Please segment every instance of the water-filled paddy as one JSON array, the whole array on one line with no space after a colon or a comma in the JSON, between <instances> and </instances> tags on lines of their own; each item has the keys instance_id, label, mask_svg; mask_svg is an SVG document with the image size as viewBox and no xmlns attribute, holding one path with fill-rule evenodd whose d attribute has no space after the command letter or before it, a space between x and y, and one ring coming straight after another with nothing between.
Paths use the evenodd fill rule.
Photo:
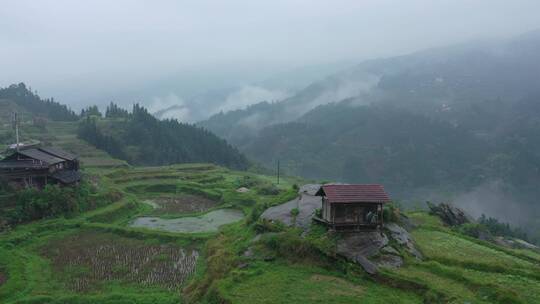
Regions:
<instances>
[{"instance_id":1,"label":"water-filled paddy","mask_svg":"<svg viewBox=\"0 0 540 304\"><path fill-rule=\"evenodd\" d=\"M171 214L172 213L203 212L215 207L218 203L210 199L201 196L186 194L171 196L161 196L150 199L143 201L145 203L152 206L154 210L151 215Z\"/></svg>"},{"instance_id":2,"label":"water-filled paddy","mask_svg":"<svg viewBox=\"0 0 540 304\"><path fill-rule=\"evenodd\" d=\"M192 233L197 232L216 232L220 226L238 221L242 219L244 215L240 210L230 209L219 209L197 217L186 217L171 219L167 219L156 217L141 217L137 218L132 222L131 227L140 227L144 228L174 232Z\"/></svg>"}]
</instances>

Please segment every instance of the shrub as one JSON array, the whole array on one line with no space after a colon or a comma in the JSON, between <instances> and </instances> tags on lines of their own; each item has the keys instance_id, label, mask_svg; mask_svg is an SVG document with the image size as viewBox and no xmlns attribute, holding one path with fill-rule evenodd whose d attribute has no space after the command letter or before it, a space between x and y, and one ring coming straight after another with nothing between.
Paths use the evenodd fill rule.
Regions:
<instances>
[{"instance_id":1,"label":"shrub","mask_svg":"<svg viewBox=\"0 0 540 304\"><path fill-rule=\"evenodd\" d=\"M247 223L248 225L257 221L262 213L266 210L268 206L265 204L257 203L251 211L248 218L247 219Z\"/></svg>"},{"instance_id":2,"label":"shrub","mask_svg":"<svg viewBox=\"0 0 540 304\"><path fill-rule=\"evenodd\" d=\"M259 180L258 182L254 177L247 175L245 175L240 178L236 180L235 185L237 188L242 187L250 188L259 184Z\"/></svg>"},{"instance_id":3,"label":"shrub","mask_svg":"<svg viewBox=\"0 0 540 304\"><path fill-rule=\"evenodd\" d=\"M490 232L486 226L481 224L475 223L466 223L459 226L458 231L463 234L476 238L487 240L492 238L492 236Z\"/></svg>"},{"instance_id":4,"label":"shrub","mask_svg":"<svg viewBox=\"0 0 540 304\"><path fill-rule=\"evenodd\" d=\"M527 234L522 230L518 228L513 228L507 223L503 223L496 219L491 217L487 218L483 213L482 216L477 221L484 226L487 231L494 235L498 236L502 236L519 238L525 240L529 241Z\"/></svg>"},{"instance_id":5,"label":"shrub","mask_svg":"<svg viewBox=\"0 0 540 304\"><path fill-rule=\"evenodd\" d=\"M277 255L293 261L303 262L310 261L313 263L318 264L328 262L332 255L331 253L334 247L333 241L326 237L320 238L302 238L296 229L290 229L280 233L266 236L261 239L262 243L269 249L274 251Z\"/></svg>"},{"instance_id":6,"label":"shrub","mask_svg":"<svg viewBox=\"0 0 540 304\"><path fill-rule=\"evenodd\" d=\"M267 185L261 186L258 190L258 192L263 195L275 195L279 194L279 190L276 186L269 184L271 185Z\"/></svg>"},{"instance_id":7,"label":"shrub","mask_svg":"<svg viewBox=\"0 0 540 304\"><path fill-rule=\"evenodd\" d=\"M400 218L400 210L392 203L390 203L385 206L383 210L383 220L386 222L399 222Z\"/></svg>"},{"instance_id":8,"label":"shrub","mask_svg":"<svg viewBox=\"0 0 540 304\"><path fill-rule=\"evenodd\" d=\"M256 223L254 227L254 228L257 233L276 232L280 232L284 230L286 226L282 223L278 221L278 222L271 221L266 219L258 219Z\"/></svg>"},{"instance_id":9,"label":"shrub","mask_svg":"<svg viewBox=\"0 0 540 304\"><path fill-rule=\"evenodd\" d=\"M62 187L58 185L46 185L43 190L32 188L25 189L15 194L16 207L7 216L9 223L13 225L21 222L25 222L43 218L63 216L69 216L110 203L122 195L116 192L112 193L96 194L94 189L88 183L83 181L80 185L72 187Z\"/></svg>"}]
</instances>

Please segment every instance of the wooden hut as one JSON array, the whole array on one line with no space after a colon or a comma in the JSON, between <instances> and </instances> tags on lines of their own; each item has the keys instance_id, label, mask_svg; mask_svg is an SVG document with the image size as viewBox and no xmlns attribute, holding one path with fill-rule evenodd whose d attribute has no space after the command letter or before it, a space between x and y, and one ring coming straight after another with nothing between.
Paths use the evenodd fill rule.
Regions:
<instances>
[{"instance_id":1,"label":"wooden hut","mask_svg":"<svg viewBox=\"0 0 540 304\"><path fill-rule=\"evenodd\" d=\"M79 162L77 156L59 149L51 148L33 148L20 150L13 153L0 161L0 177L8 182L18 184L25 187L36 187L40 188L49 183L57 183L65 185L75 184L80 181Z\"/></svg>"},{"instance_id":2,"label":"wooden hut","mask_svg":"<svg viewBox=\"0 0 540 304\"><path fill-rule=\"evenodd\" d=\"M377 229L383 225L383 205L391 200L382 185L374 184L333 184L329 185L323 185L315 195L322 196L322 212L321 216L318 220L326 224L333 230L362 230Z\"/></svg>"}]
</instances>

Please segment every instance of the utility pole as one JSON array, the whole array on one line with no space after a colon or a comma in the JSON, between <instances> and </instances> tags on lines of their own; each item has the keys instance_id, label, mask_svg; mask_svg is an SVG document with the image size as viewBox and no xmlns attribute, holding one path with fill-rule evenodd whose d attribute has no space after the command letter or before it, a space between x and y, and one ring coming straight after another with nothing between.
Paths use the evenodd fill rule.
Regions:
<instances>
[{"instance_id":1,"label":"utility pole","mask_svg":"<svg viewBox=\"0 0 540 304\"><path fill-rule=\"evenodd\" d=\"M19 149L19 119L18 114L17 112L13 112L12 122L13 124L13 128L15 129L16 137L16 150L18 153Z\"/></svg>"},{"instance_id":2,"label":"utility pole","mask_svg":"<svg viewBox=\"0 0 540 304\"><path fill-rule=\"evenodd\" d=\"M280 162L278 158L277 165L277 183L279 186L280 178Z\"/></svg>"}]
</instances>

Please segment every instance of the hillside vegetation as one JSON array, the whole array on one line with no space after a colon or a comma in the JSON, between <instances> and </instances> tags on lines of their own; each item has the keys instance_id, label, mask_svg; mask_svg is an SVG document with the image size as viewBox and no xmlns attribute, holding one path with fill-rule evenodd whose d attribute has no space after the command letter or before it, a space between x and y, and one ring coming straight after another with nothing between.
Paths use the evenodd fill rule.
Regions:
<instances>
[{"instance_id":1,"label":"hillside vegetation","mask_svg":"<svg viewBox=\"0 0 540 304\"><path fill-rule=\"evenodd\" d=\"M90 113L86 114L78 129L78 137L108 152L114 156L127 161L131 164L144 165L159 165L190 162L210 162L238 169L245 169L249 166L246 158L226 142L213 134L203 129L187 124L180 123L176 120L165 120L161 121L152 116L145 108L135 104L131 113L120 109L113 104L107 109L106 119L100 119Z\"/></svg>"},{"instance_id":2,"label":"hillside vegetation","mask_svg":"<svg viewBox=\"0 0 540 304\"><path fill-rule=\"evenodd\" d=\"M540 35L538 31L510 39L486 43L473 43L423 51L404 56L366 61L354 67L313 83L295 95L281 102L254 104L245 109L218 114L200 124L236 145L251 158L273 167L279 157L286 172L310 178L338 180L352 182L365 181L384 182L395 196L401 199L411 199L417 190L428 189L432 192L465 192L490 180L499 180L509 187L516 200L532 204L531 200L540 195L535 189L540 179L537 133L540 129L538 122L539 109L538 78L533 76L539 74Z\"/></svg>"},{"instance_id":3,"label":"hillside vegetation","mask_svg":"<svg viewBox=\"0 0 540 304\"><path fill-rule=\"evenodd\" d=\"M36 93L31 91L23 82L18 84L9 86L9 87L0 89L0 99L4 99L11 100L21 107L34 115L56 121L76 121L78 118L74 111L70 110L67 106L54 101L54 99L41 99Z\"/></svg>"},{"instance_id":4,"label":"hillside vegetation","mask_svg":"<svg viewBox=\"0 0 540 304\"><path fill-rule=\"evenodd\" d=\"M385 269L375 276L369 276L358 266L333 255L336 235L327 233L323 227L313 224L309 234L301 236L299 230L258 220L259 214L268 207L288 201L296 196L294 184L302 181L286 178L278 186L267 176L235 171L208 164L192 164L160 167L144 167L117 169L103 168L86 169L88 178L97 178L102 191L118 191L123 194L120 200L70 218L48 219L21 225L0 235L0 302L5 303L231 303L321 303L331 301L338 303L501 303L536 303L540 294L540 253L528 250L504 248L468 237L443 225L438 218L423 212L413 212L408 214L415 227L412 233L425 258L421 261L408 257L403 268ZM220 227L217 232L193 231L189 233L168 232L166 228L132 228L133 219L150 216L166 219L190 219L224 208L240 210L243 218ZM237 192L238 187L247 187L249 192ZM188 204L193 199L204 204Z\"/></svg>"},{"instance_id":5,"label":"hillside vegetation","mask_svg":"<svg viewBox=\"0 0 540 304\"><path fill-rule=\"evenodd\" d=\"M385 184L393 197L410 205L427 198L452 201L462 198L462 206L479 217L483 212L520 225L539 240L540 223L533 214L539 214L540 208L538 204L540 175L539 107L540 101L538 75L540 71L540 32L535 32L505 40L459 45L423 51L403 56L366 61L356 66L315 82L293 96L280 102L262 102L243 109L217 114L200 124L234 144L250 158L272 168L279 160L285 173L308 178L346 182L377 182Z\"/></svg>"},{"instance_id":6,"label":"hillside vegetation","mask_svg":"<svg viewBox=\"0 0 540 304\"><path fill-rule=\"evenodd\" d=\"M111 102L103 117L95 105L82 110L79 116L66 106L58 103L51 99L42 99L22 83L0 90L0 140L2 144L11 144L15 142L15 136L11 122L13 112L19 113L21 141L38 140L47 145L55 145L80 155L85 166L119 166L128 163L136 165L162 165L189 162L211 162L237 169L246 169L249 165L247 159L233 147L210 132L189 124L180 123L176 120L167 120L161 121L152 116L145 108L136 103L131 113Z\"/></svg>"}]
</instances>

